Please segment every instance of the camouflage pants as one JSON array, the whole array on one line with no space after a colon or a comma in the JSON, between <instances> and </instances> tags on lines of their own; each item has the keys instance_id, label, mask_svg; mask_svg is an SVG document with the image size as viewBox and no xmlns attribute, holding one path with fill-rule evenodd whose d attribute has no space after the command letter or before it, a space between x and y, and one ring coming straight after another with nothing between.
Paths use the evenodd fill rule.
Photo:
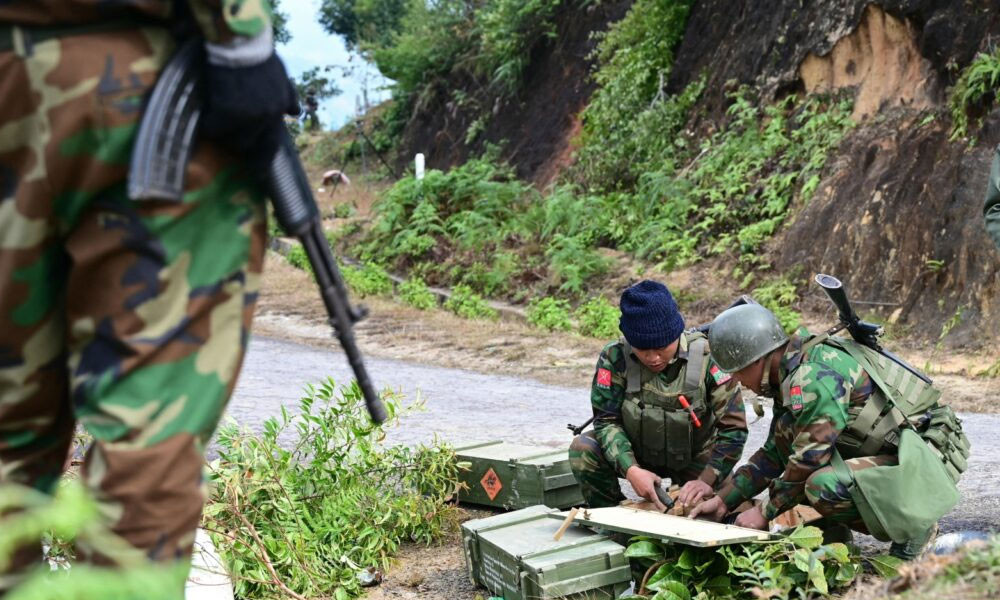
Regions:
<instances>
[{"instance_id":1,"label":"camouflage pants","mask_svg":"<svg viewBox=\"0 0 1000 600\"><path fill-rule=\"evenodd\" d=\"M625 499L620 486L618 473L614 466L605 456L595 435L594 430L590 430L574 438L569 448L569 458L571 469L580 486L582 495L589 506L593 508L615 506ZM663 469L650 469L663 478L669 478L673 484L682 484L698 478L707 464L697 458L705 453L695 452L696 458L683 469L677 472Z\"/></svg>"},{"instance_id":2,"label":"camouflage pants","mask_svg":"<svg viewBox=\"0 0 1000 600\"><path fill-rule=\"evenodd\" d=\"M187 171L186 194L181 202L129 202L124 180L143 99L174 44L165 31L152 28L74 35L32 43L15 35L15 51L0 53L0 279L0 483L14 482L50 492L61 475L77 421L96 439L86 454L81 477L98 501L102 518L115 532L156 560L184 559L190 552L204 497L203 452L232 391L242 361L258 289L267 231L263 200L232 161L206 144L198 147ZM38 547L20 552L17 567L38 558Z\"/></svg>"},{"instance_id":3,"label":"camouflage pants","mask_svg":"<svg viewBox=\"0 0 1000 600\"><path fill-rule=\"evenodd\" d=\"M805 491L808 502L818 512L830 521L847 525L852 529L864 533L868 531L851 497L849 489L840 482L831 465L817 470L810 475L806 482ZM854 472L877 466L893 466L898 464L898 457L894 455L881 455L877 456L849 459L844 461L848 468Z\"/></svg>"}]
</instances>

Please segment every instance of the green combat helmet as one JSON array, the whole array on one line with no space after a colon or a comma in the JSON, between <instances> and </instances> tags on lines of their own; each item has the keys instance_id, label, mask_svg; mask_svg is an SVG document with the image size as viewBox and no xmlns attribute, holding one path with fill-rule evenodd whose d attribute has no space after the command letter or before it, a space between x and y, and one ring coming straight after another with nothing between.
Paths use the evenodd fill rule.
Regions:
<instances>
[{"instance_id":1,"label":"green combat helmet","mask_svg":"<svg viewBox=\"0 0 1000 600\"><path fill-rule=\"evenodd\" d=\"M747 304L727 309L718 315L712 323L709 332L709 344L712 357L723 371L731 373L740 370L785 344L789 339L773 313L761 305L755 304Z\"/></svg>"}]
</instances>

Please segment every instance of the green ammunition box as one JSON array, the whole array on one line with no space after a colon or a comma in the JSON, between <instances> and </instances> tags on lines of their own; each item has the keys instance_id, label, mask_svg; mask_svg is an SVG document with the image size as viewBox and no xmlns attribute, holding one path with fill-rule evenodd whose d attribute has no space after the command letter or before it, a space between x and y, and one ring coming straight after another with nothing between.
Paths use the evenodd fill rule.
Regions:
<instances>
[{"instance_id":1,"label":"green ammunition box","mask_svg":"<svg viewBox=\"0 0 1000 600\"><path fill-rule=\"evenodd\" d=\"M577 482L570 469L567 450L512 444L495 441L456 448L457 460L471 462L471 471L462 471L461 478L468 488L459 492L459 500L463 502L512 509L541 505L557 508L564 508L582 505L584 501Z\"/></svg>"},{"instance_id":2,"label":"green ammunition box","mask_svg":"<svg viewBox=\"0 0 1000 600\"><path fill-rule=\"evenodd\" d=\"M521 510L466 522L461 527L466 563L472 582L507 600L544 600L560 598L575 600L610 600L618 597L629 587L631 576L628 560L624 557L624 548L606 537L577 526L570 526L558 542L553 539L562 522L547 515L557 510L542 506L534 506Z\"/></svg>"}]
</instances>

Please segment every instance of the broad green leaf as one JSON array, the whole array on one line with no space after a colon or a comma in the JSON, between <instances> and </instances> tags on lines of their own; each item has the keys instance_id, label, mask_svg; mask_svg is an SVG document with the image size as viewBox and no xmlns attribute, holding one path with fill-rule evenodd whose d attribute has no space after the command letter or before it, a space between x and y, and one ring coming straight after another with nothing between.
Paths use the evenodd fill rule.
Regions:
<instances>
[{"instance_id":1,"label":"broad green leaf","mask_svg":"<svg viewBox=\"0 0 1000 600\"><path fill-rule=\"evenodd\" d=\"M825 557L830 558L841 564L848 563L850 560L850 550L844 543L832 543L820 547L816 552L822 554L821 558Z\"/></svg>"},{"instance_id":2,"label":"broad green leaf","mask_svg":"<svg viewBox=\"0 0 1000 600\"><path fill-rule=\"evenodd\" d=\"M823 564L812 555L810 558L809 578L812 583L820 593L826 595L828 592L828 585Z\"/></svg>"},{"instance_id":3,"label":"broad green leaf","mask_svg":"<svg viewBox=\"0 0 1000 600\"><path fill-rule=\"evenodd\" d=\"M812 559L811 553L805 549L800 548L795 550L792 556L793 565L799 570L805 573L810 572L810 563Z\"/></svg>"},{"instance_id":4,"label":"broad green leaf","mask_svg":"<svg viewBox=\"0 0 1000 600\"><path fill-rule=\"evenodd\" d=\"M898 568L904 563L901 559L885 554L867 558L868 561L881 578L892 578L898 576Z\"/></svg>"},{"instance_id":5,"label":"broad green leaf","mask_svg":"<svg viewBox=\"0 0 1000 600\"><path fill-rule=\"evenodd\" d=\"M788 535L787 539L797 547L807 549L812 549L821 545L823 536L822 530L817 527L808 526L810 527L799 527Z\"/></svg>"},{"instance_id":6,"label":"broad green leaf","mask_svg":"<svg viewBox=\"0 0 1000 600\"><path fill-rule=\"evenodd\" d=\"M691 595L686 585L678 581L667 581L660 591L669 592L681 600L691 600Z\"/></svg>"},{"instance_id":7,"label":"broad green leaf","mask_svg":"<svg viewBox=\"0 0 1000 600\"><path fill-rule=\"evenodd\" d=\"M626 550L624 554L626 558L647 558L662 559L664 555L663 548L657 543L649 541L640 541L630 545Z\"/></svg>"},{"instance_id":8,"label":"broad green leaf","mask_svg":"<svg viewBox=\"0 0 1000 600\"><path fill-rule=\"evenodd\" d=\"M657 570L649 579L647 582L647 588L654 591L661 589L661 585L664 584L671 579L676 569L674 564L667 563L661 566Z\"/></svg>"},{"instance_id":9,"label":"broad green leaf","mask_svg":"<svg viewBox=\"0 0 1000 600\"><path fill-rule=\"evenodd\" d=\"M842 564L838 566L835 579L839 585L845 585L853 581L857 575L858 571L858 566L854 564Z\"/></svg>"},{"instance_id":10,"label":"broad green leaf","mask_svg":"<svg viewBox=\"0 0 1000 600\"><path fill-rule=\"evenodd\" d=\"M689 548L685 548L677 560L677 568L687 571L691 571L695 566L695 559L694 552Z\"/></svg>"},{"instance_id":11,"label":"broad green leaf","mask_svg":"<svg viewBox=\"0 0 1000 600\"><path fill-rule=\"evenodd\" d=\"M668 590L663 590L658 592L655 596L653 596L652 600L683 600L685 599Z\"/></svg>"}]
</instances>

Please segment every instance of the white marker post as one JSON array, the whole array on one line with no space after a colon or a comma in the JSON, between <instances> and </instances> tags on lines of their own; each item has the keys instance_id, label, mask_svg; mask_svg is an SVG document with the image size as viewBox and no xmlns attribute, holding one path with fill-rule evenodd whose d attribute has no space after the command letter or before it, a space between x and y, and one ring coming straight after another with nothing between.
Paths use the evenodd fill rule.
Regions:
<instances>
[{"instance_id":1,"label":"white marker post","mask_svg":"<svg viewBox=\"0 0 1000 600\"><path fill-rule=\"evenodd\" d=\"M415 155L415 176L417 180L421 180L424 178L425 170L425 157L423 153L419 153Z\"/></svg>"}]
</instances>

